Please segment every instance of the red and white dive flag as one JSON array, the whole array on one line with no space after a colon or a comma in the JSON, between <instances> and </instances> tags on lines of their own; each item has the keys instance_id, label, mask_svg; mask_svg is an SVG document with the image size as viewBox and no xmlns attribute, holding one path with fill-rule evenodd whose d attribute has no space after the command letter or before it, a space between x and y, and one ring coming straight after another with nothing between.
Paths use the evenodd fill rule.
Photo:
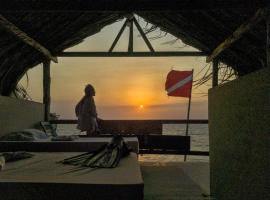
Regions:
<instances>
[{"instance_id":1,"label":"red and white dive flag","mask_svg":"<svg viewBox=\"0 0 270 200\"><path fill-rule=\"evenodd\" d=\"M165 88L167 92L168 96L169 96L190 97L191 95L192 84L193 78L193 71L178 71L172 70L168 73L165 85Z\"/></svg>"}]
</instances>

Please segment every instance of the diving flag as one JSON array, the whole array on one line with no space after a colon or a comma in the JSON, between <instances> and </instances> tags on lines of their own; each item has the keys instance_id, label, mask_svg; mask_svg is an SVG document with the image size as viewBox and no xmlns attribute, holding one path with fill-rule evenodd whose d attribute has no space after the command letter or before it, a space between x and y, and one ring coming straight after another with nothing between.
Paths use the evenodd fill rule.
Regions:
<instances>
[{"instance_id":1,"label":"diving flag","mask_svg":"<svg viewBox=\"0 0 270 200\"><path fill-rule=\"evenodd\" d=\"M165 85L165 88L167 92L168 96L189 97L191 96L192 83L193 79L193 71L180 71L172 70L168 73Z\"/></svg>"}]
</instances>

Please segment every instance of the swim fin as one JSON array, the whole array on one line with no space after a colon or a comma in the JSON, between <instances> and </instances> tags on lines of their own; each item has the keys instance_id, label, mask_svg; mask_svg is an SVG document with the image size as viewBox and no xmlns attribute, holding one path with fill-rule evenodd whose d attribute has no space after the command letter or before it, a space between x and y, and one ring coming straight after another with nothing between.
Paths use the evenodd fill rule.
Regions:
<instances>
[{"instance_id":1,"label":"swim fin","mask_svg":"<svg viewBox=\"0 0 270 200\"><path fill-rule=\"evenodd\" d=\"M112 139L107 145L102 146L99 150L92 152L85 153L80 155L65 159L59 162L65 164L78 165L83 167L98 168L112 168L117 167L121 159L122 158L128 156L131 151L128 147L124 141L123 137L119 135L115 135Z\"/></svg>"}]
</instances>

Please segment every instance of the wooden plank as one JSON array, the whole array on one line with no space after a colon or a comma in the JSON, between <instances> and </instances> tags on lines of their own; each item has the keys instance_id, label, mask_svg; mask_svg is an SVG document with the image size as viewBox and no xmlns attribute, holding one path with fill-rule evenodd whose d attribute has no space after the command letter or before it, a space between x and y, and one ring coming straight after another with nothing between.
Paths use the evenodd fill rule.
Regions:
<instances>
[{"instance_id":1,"label":"wooden plank","mask_svg":"<svg viewBox=\"0 0 270 200\"><path fill-rule=\"evenodd\" d=\"M63 52L59 54L58 53L58 57L194 57L199 57L206 56L207 54L203 52L187 51L183 51L179 52L131 52L133 53L127 52Z\"/></svg>"},{"instance_id":2,"label":"wooden plank","mask_svg":"<svg viewBox=\"0 0 270 200\"><path fill-rule=\"evenodd\" d=\"M72 141L51 141L51 139L43 139L34 141L0 141L0 152L12 152L17 151L40 152L86 152L95 151L99 149L110 142L112 138L112 136L108 137L81 137ZM134 136L132 137L124 137L124 139L127 145L131 148L132 148L132 152L137 153L139 152L139 146L138 139Z\"/></svg>"},{"instance_id":3,"label":"wooden plank","mask_svg":"<svg viewBox=\"0 0 270 200\"><path fill-rule=\"evenodd\" d=\"M213 62L212 78L212 87L214 87L218 86L218 74L219 68L218 70L219 62L217 59L214 59Z\"/></svg>"},{"instance_id":4,"label":"wooden plank","mask_svg":"<svg viewBox=\"0 0 270 200\"><path fill-rule=\"evenodd\" d=\"M166 135L137 135L139 142L139 148L141 149L164 150L162 151L171 150L175 150L184 152L188 152L190 149L190 136L186 136Z\"/></svg>"},{"instance_id":5,"label":"wooden plank","mask_svg":"<svg viewBox=\"0 0 270 200\"><path fill-rule=\"evenodd\" d=\"M186 124L187 122L187 120L179 120L175 119L169 120L164 120L160 119L162 120L101 120L110 123L116 123L125 124L133 122L136 123L136 122L145 123L150 123L154 122L158 124ZM77 120L65 119L61 119L63 120L51 120L50 122L53 124L76 124L77 122ZM202 119L190 119L189 122L191 124L208 124L208 120Z\"/></svg>"},{"instance_id":6,"label":"wooden plank","mask_svg":"<svg viewBox=\"0 0 270 200\"><path fill-rule=\"evenodd\" d=\"M57 63L57 57L54 57L49 50L33 39L24 32L17 27L12 23L6 19L3 15L0 14L0 26L2 27L9 32L13 34L22 41L35 49L40 52L47 58Z\"/></svg>"},{"instance_id":7,"label":"wooden plank","mask_svg":"<svg viewBox=\"0 0 270 200\"><path fill-rule=\"evenodd\" d=\"M173 150L164 151L162 150L155 150L145 149L141 149L139 152L139 154L153 154L170 155L183 155L187 154L185 155L198 156L209 156L209 152L207 151L194 151L184 152L180 150L181 151Z\"/></svg>"},{"instance_id":8,"label":"wooden plank","mask_svg":"<svg viewBox=\"0 0 270 200\"><path fill-rule=\"evenodd\" d=\"M49 120L50 108L51 101L50 94L50 86L51 82L50 73L50 62L51 61L47 60L43 62L43 103L45 107L44 118L45 121L47 121Z\"/></svg>"},{"instance_id":9,"label":"wooden plank","mask_svg":"<svg viewBox=\"0 0 270 200\"><path fill-rule=\"evenodd\" d=\"M232 35L231 35L215 48L211 54L207 57L206 61L207 63L211 62L214 58L218 57L224 50L228 48L234 43L241 38L244 34L250 30L257 24L266 17L267 13L267 9L258 9L258 10L253 17L246 22L244 23L234 31Z\"/></svg>"},{"instance_id":10,"label":"wooden plank","mask_svg":"<svg viewBox=\"0 0 270 200\"><path fill-rule=\"evenodd\" d=\"M79 12L83 11L88 12L122 12L126 13L131 12L167 12L198 9L200 10L219 9L246 9L264 7L266 0L254 0L250 1L244 0L228 0L224 1L218 0L219 1L207 0L169 0L169 4L167 0L97 0L78 0L74 1L66 0L58 0L56 4L48 3L48 1L42 0L38 0L34 1L30 0L24 0L23 3L20 1L1 0L1 4L0 9L1 12L23 12L27 11L32 12L70 12L75 11Z\"/></svg>"},{"instance_id":11,"label":"wooden plank","mask_svg":"<svg viewBox=\"0 0 270 200\"><path fill-rule=\"evenodd\" d=\"M189 151L187 154L189 155L200 156L209 156L209 151Z\"/></svg>"},{"instance_id":12,"label":"wooden plank","mask_svg":"<svg viewBox=\"0 0 270 200\"><path fill-rule=\"evenodd\" d=\"M131 120L123 122L124 121L115 121L103 120L99 120L98 123L101 133L106 134L133 134L137 135L146 134L159 134L159 136L162 132L162 124L154 121L141 121Z\"/></svg>"}]
</instances>

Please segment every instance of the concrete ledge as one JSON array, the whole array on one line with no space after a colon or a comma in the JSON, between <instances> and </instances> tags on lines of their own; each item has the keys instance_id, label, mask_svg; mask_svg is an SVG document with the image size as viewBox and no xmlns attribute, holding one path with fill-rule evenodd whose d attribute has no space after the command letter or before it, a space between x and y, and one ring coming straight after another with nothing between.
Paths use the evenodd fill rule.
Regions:
<instances>
[{"instance_id":1,"label":"concrete ledge","mask_svg":"<svg viewBox=\"0 0 270 200\"><path fill-rule=\"evenodd\" d=\"M218 87L214 88L209 91L209 128L210 150L211 186L211 192L214 198L220 200L236 200L240 199L251 200L270 200L270 173L269 169L270 165L270 80L270 69L264 69L240 78Z\"/></svg>"}]
</instances>

